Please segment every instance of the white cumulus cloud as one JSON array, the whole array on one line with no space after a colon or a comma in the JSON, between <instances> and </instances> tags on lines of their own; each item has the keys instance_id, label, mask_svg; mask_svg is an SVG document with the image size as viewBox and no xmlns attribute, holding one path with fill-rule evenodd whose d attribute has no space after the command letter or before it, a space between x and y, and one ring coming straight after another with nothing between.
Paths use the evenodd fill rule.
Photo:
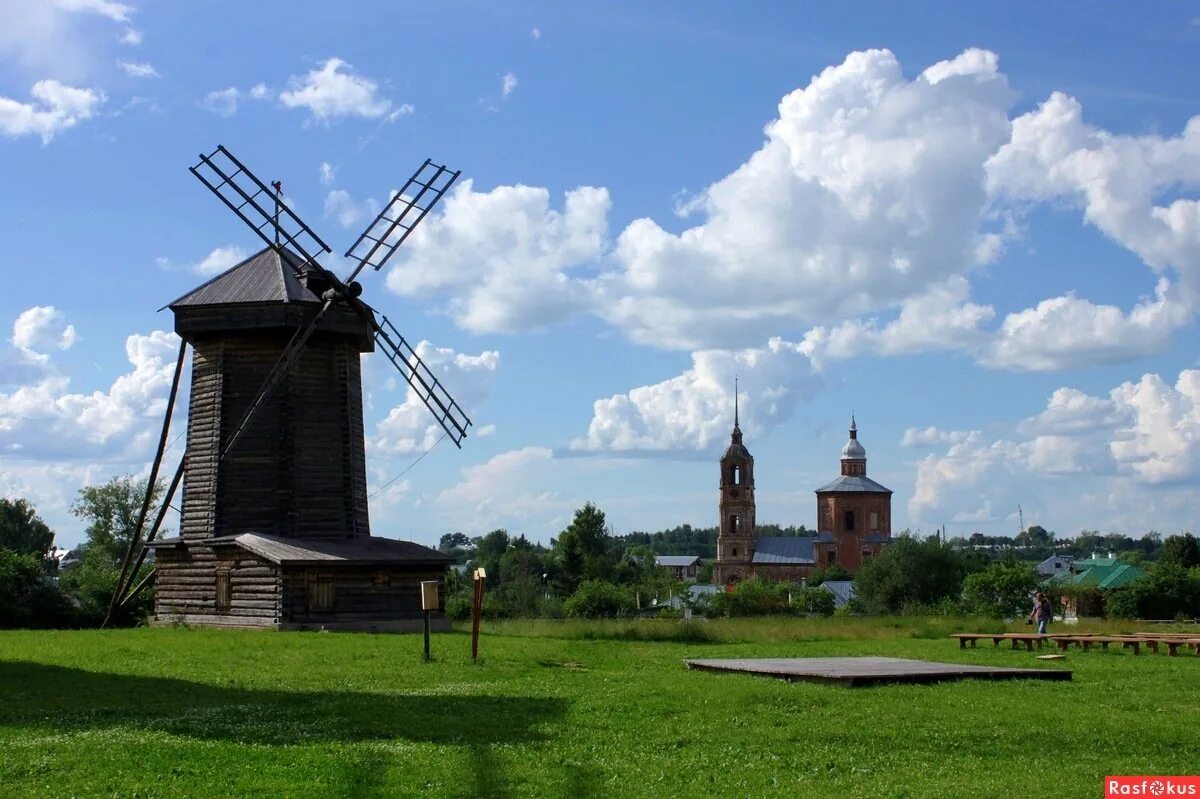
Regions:
<instances>
[{"instance_id":1,"label":"white cumulus cloud","mask_svg":"<svg viewBox=\"0 0 1200 799\"><path fill-rule=\"evenodd\" d=\"M914 443L949 446L942 452L929 453L917 463L916 482L907 510L914 521L935 521L972 511L985 501L997 508L1015 508L1019 502L1048 516L1070 508L1085 508L1091 527L1145 529L1156 527L1152 510L1177 510L1180 497L1195 496L1194 484L1200 477L1200 370L1181 370L1173 386L1154 372L1117 386L1104 398L1066 387L1054 391L1042 412L1019 422L1012 436L987 440L979 430L947 437L910 430Z\"/></svg>"},{"instance_id":2,"label":"white cumulus cloud","mask_svg":"<svg viewBox=\"0 0 1200 799\"><path fill-rule=\"evenodd\" d=\"M233 245L215 248L204 258L193 266L191 270L198 274L209 276L224 272L246 258L249 254L240 247Z\"/></svg>"},{"instance_id":3,"label":"white cumulus cloud","mask_svg":"<svg viewBox=\"0 0 1200 799\"><path fill-rule=\"evenodd\" d=\"M118 64L128 76L136 78L156 78L160 76L154 66L147 62L138 63L134 62L118 61Z\"/></svg>"},{"instance_id":4,"label":"white cumulus cloud","mask_svg":"<svg viewBox=\"0 0 1200 799\"><path fill-rule=\"evenodd\" d=\"M43 363L49 360L51 350L66 351L77 341L77 334L73 325L67 323L64 314L52 306L34 306L22 312L14 321L11 342L27 359L34 362Z\"/></svg>"},{"instance_id":5,"label":"white cumulus cloud","mask_svg":"<svg viewBox=\"0 0 1200 799\"><path fill-rule=\"evenodd\" d=\"M227 88L208 92L198 103L200 107L219 116L226 117L232 116L237 112L240 92L236 87L227 87Z\"/></svg>"},{"instance_id":6,"label":"white cumulus cloud","mask_svg":"<svg viewBox=\"0 0 1200 799\"><path fill-rule=\"evenodd\" d=\"M5 97L0 97L0 133L13 138L28 135L39 135L44 145L49 143L55 135L93 116L101 104L105 102L105 95L101 92L68 86L54 80L41 80L34 84L30 92L35 102L25 103Z\"/></svg>"},{"instance_id":7,"label":"white cumulus cloud","mask_svg":"<svg viewBox=\"0 0 1200 799\"><path fill-rule=\"evenodd\" d=\"M610 200L605 189L582 187L566 193L563 210L552 209L548 190L524 185L501 186L487 192L476 192L471 181L466 179L443 200L441 214L428 216L393 260L387 278L388 288L404 296L453 295L447 308L461 326L476 332L514 331L542 327L566 318L592 302L586 287L568 271L595 258L603 251Z\"/></svg>"},{"instance_id":8,"label":"white cumulus cloud","mask_svg":"<svg viewBox=\"0 0 1200 799\"><path fill-rule=\"evenodd\" d=\"M791 416L799 403L812 395L821 381L798 345L774 338L765 347L736 351L710 350L693 353L691 369L667 380L595 401L587 435L571 441L570 449L583 452L668 452L705 450L728 435L734 418L734 379L739 378L742 427L750 436L761 435Z\"/></svg>"},{"instance_id":9,"label":"white cumulus cloud","mask_svg":"<svg viewBox=\"0 0 1200 799\"><path fill-rule=\"evenodd\" d=\"M386 117L395 110L391 101L380 96L378 84L370 79L355 73L350 65L337 57L326 60L320 67L302 76L295 76L289 79L289 88L279 94L279 98L284 107L306 109L316 121L325 122L333 118L354 116L373 119Z\"/></svg>"},{"instance_id":10,"label":"white cumulus cloud","mask_svg":"<svg viewBox=\"0 0 1200 799\"><path fill-rule=\"evenodd\" d=\"M474 424L478 422L476 415L489 396L500 364L500 353L494 350L488 350L475 355L460 353L450 348L436 347L427 341L421 341L415 349L417 353ZM386 454L420 453L432 447L444 432L432 416L414 389L408 385L404 402L390 409L378 426L371 442L374 451Z\"/></svg>"}]
</instances>

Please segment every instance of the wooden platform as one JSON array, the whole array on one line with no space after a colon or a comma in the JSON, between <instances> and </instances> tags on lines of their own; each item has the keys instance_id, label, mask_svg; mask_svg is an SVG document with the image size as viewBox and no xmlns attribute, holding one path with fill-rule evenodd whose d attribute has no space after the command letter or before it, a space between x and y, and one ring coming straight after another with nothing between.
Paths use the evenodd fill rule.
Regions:
<instances>
[{"instance_id":1,"label":"wooden platform","mask_svg":"<svg viewBox=\"0 0 1200 799\"><path fill-rule=\"evenodd\" d=\"M884 683L923 683L964 679L1019 679L1070 680L1073 674L1070 670L978 666L882 657L844 657L838 658L734 659L690 659L684 661L688 668L713 671L726 671L792 680L837 683L853 688Z\"/></svg>"}]
</instances>

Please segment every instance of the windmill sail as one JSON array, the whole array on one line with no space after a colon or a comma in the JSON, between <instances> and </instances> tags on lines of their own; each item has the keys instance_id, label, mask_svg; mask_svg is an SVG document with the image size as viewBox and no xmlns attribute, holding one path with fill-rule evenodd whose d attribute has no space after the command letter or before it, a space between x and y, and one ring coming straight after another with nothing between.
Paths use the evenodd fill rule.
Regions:
<instances>
[{"instance_id":1,"label":"windmill sail","mask_svg":"<svg viewBox=\"0 0 1200 799\"><path fill-rule=\"evenodd\" d=\"M365 266L370 266L377 271L388 261L395 251L448 190L459 176L461 171L452 171L443 165L436 165L427 159L358 238L344 255L357 261L356 267L344 282L352 282Z\"/></svg>"},{"instance_id":2,"label":"windmill sail","mask_svg":"<svg viewBox=\"0 0 1200 799\"><path fill-rule=\"evenodd\" d=\"M467 434L467 428L473 424L461 408L407 341L386 317L381 317L382 321L375 326L375 340L384 354L403 376L455 445L461 449L461 443Z\"/></svg>"},{"instance_id":3,"label":"windmill sail","mask_svg":"<svg viewBox=\"0 0 1200 799\"><path fill-rule=\"evenodd\" d=\"M189 170L270 247L291 249L304 259L305 269L316 273L330 289L321 293L322 305L310 319L293 333L224 445L219 459L227 457L292 368L304 346L335 303L344 303L368 322L383 353L403 375L455 444L459 448L471 421L400 333L384 318L381 326L368 305L357 299L362 287L353 281L366 266L381 269L416 227L447 192L461 173L426 159L345 254L357 263L344 282L320 265L316 257L332 250L315 232L277 198L267 186L223 146L208 154Z\"/></svg>"},{"instance_id":4,"label":"windmill sail","mask_svg":"<svg viewBox=\"0 0 1200 799\"><path fill-rule=\"evenodd\" d=\"M188 169L269 246L284 244L313 264L321 253L331 252L331 248L288 207L277 200L269 188L223 146L219 145L213 153L199 156L201 161Z\"/></svg>"}]
</instances>

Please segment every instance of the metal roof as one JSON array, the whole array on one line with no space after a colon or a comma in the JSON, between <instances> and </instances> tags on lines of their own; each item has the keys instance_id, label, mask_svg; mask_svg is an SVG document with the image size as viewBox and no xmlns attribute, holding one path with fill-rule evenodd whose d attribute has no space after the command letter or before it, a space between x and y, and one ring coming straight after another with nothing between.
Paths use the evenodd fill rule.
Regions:
<instances>
[{"instance_id":1,"label":"metal roof","mask_svg":"<svg viewBox=\"0 0 1200 799\"><path fill-rule=\"evenodd\" d=\"M452 558L436 550L413 542L390 539L375 536L329 540L289 538L251 533L242 534L185 542L178 538L153 542L159 546L177 546L188 543L206 546L237 546L274 563L285 565L310 564L314 565L419 564L440 564L449 562Z\"/></svg>"},{"instance_id":2,"label":"metal roof","mask_svg":"<svg viewBox=\"0 0 1200 799\"><path fill-rule=\"evenodd\" d=\"M855 589L853 580L825 580L819 587L829 590L834 596L834 603L836 609L844 606L855 596Z\"/></svg>"},{"instance_id":3,"label":"metal roof","mask_svg":"<svg viewBox=\"0 0 1200 799\"><path fill-rule=\"evenodd\" d=\"M300 281L299 272L304 262L300 257L283 248L267 247L165 306L174 309L180 307L250 303L320 303L320 299Z\"/></svg>"},{"instance_id":4,"label":"metal roof","mask_svg":"<svg viewBox=\"0 0 1200 799\"><path fill-rule=\"evenodd\" d=\"M1117 560L1113 560L1101 565L1095 565L1075 573L1063 574L1049 578L1046 584L1093 586L1102 589L1118 588L1127 585L1144 576L1147 572L1137 567ZM1079 566L1080 561L1076 561L1075 567Z\"/></svg>"},{"instance_id":5,"label":"metal roof","mask_svg":"<svg viewBox=\"0 0 1200 799\"><path fill-rule=\"evenodd\" d=\"M658 555L654 557L656 565L664 567L687 567L698 563L700 557L693 555Z\"/></svg>"},{"instance_id":6,"label":"metal roof","mask_svg":"<svg viewBox=\"0 0 1200 799\"><path fill-rule=\"evenodd\" d=\"M892 494L893 492L875 481L865 476L852 476L842 475L829 483L817 489L815 493L836 492L849 492L882 493Z\"/></svg>"},{"instance_id":7,"label":"metal roof","mask_svg":"<svg viewBox=\"0 0 1200 799\"><path fill-rule=\"evenodd\" d=\"M815 563L813 549L814 539L810 537L802 537L785 536L781 537L758 537L755 547L752 563L759 564L795 564L806 565Z\"/></svg>"}]
</instances>

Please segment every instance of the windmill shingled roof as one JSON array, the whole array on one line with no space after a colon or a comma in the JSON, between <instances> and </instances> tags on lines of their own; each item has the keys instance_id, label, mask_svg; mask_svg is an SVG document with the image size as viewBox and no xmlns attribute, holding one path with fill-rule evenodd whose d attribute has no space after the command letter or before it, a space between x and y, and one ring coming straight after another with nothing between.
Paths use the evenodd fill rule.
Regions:
<instances>
[{"instance_id":1,"label":"windmill shingled roof","mask_svg":"<svg viewBox=\"0 0 1200 799\"><path fill-rule=\"evenodd\" d=\"M374 536L334 539L297 538L266 535L251 532L187 542L177 537L149 542L148 546L161 548L183 546L188 544L208 546L235 545L272 562L285 565L308 564L335 566L341 565L396 564L445 564L452 558L437 550L412 542Z\"/></svg>"},{"instance_id":2,"label":"windmill shingled roof","mask_svg":"<svg viewBox=\"0 0 1200 799\"><path fill-rule=\"evenodd\" d=\"M320 299L300 281L299 272L304 262L300 257L284 248L267 247L168 304L171 309L190 306L272 302L279 303L319 303Z\"/></svg>"}]
</instances>

